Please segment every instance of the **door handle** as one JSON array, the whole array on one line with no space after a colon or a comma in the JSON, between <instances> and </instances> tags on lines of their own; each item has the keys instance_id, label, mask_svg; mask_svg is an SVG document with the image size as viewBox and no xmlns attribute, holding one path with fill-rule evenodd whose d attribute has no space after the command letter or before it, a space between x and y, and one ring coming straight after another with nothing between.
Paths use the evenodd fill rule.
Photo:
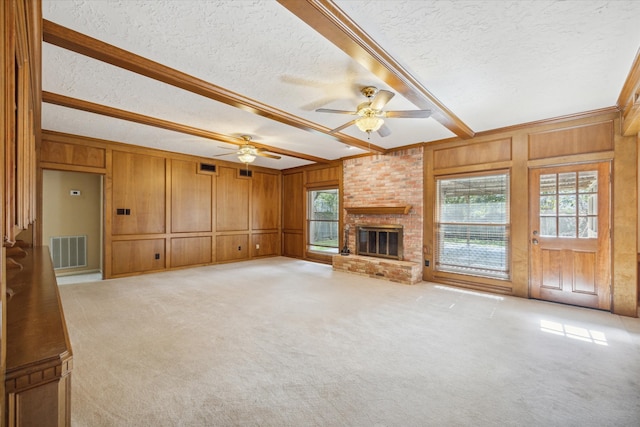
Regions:
<instances>
[{"instance_id":1,"label":"door handle","mask_svg":"<svg viewBox=\"0 0 640 427\"><path fill-rule=\"evenodd\" d=\"M535 245L539 244L538 243L538 240L536 239L532 239L532 243Z\"/></svg>"}]
</instances>

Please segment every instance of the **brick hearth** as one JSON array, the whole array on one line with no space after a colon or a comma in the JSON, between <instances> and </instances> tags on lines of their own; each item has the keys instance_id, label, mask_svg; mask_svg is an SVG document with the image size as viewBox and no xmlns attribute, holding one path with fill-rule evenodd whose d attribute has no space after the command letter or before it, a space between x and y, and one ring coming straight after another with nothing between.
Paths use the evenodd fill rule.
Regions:
<instances>
[{"instance_id":1,"label":"brick hearth","mask_svg":"<svg viewBox=\"0 0 640 427\"><path fill-rule=\"evenodd\" d=\"M337 255L332 256L332 265L334 270L341 271L363 275L373 278L383 279L398 283L409 284L416 284L422 280L422 272L421 265L415 262L391 260L366 256L350 255L347 256Z\"/></svg>"}]
</instances>

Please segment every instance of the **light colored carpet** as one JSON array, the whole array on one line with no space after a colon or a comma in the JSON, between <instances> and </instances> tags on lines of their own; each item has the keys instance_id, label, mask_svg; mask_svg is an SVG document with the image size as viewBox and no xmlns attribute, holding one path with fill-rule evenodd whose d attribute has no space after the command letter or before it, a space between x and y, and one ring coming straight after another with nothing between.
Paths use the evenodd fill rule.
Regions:
<instances>
[{"instance_id":1,"label":"light colored carpet","mask_svg":"<svg viewBox=\"0 0 640 427\"><path fill-rule=\"evenodd\" d=\"M580 426L638 426L640 422L640 320L620 317L609 313L537 301L479 293L426 283L410 286L333 271L329 266L280 257L89 283L59 286L74 352L72 380L72 422L74 426Z\"/></svg>"}]
</instances>

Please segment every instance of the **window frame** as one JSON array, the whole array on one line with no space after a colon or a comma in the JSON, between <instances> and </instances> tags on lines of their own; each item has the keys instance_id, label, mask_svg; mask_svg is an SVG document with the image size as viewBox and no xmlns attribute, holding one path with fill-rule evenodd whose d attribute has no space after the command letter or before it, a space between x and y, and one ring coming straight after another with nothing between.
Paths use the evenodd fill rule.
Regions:
<instances>
[{"instance_id":1,"label":"window frame","mask_svg":"<svg viewBox=\"0 0 640 427\"><path fill-rule=\"evenodd\" d=\"M476 280L484 281L488 280L507 281L512 280L512 263L511 208L511 169L500 169L480 172L449 174L434 177L434 207L433 216L434 260L433 267L435 275L443 277L472 277ZM442 215L441 202L441 182L449 180L459 180L467 178L490 177L506 176L505 207L505 222L455 222L449 221L445 223L440 219ZM477 227L504 228L504 233L500 236L504 242L504 268L496 270L489 268L485 269L471 266L459 266L455 268L443 267L441 260L441 229L444 224L471 227ZM483 269L486 272L491 271L503 273L492 273L482 274Z\"/></svg>"},{"instance_id":2,"label":"window frame","mask_svg":"<svg viewBox=\"0 0 640 427\"><path fill-rule=\"evenodd\" d=\"M340 206L341 204L340 189L338 185L333 185L329 186L307 188L306 193L306 234L307 238L306 247L306 252L310 254L321 255L337 255L340 251ZM319 192L326 192L330 190L335 191L337 207L336 208L336 218L329 220L312 219L311 217L313 213L313 206L312 194ZM334 246L313 244L311 240L312 232L312 223L335 223L336 237L336 245ZM316 249L318 248L325 248L328 250Z\"/></svg>"}]
</instances>

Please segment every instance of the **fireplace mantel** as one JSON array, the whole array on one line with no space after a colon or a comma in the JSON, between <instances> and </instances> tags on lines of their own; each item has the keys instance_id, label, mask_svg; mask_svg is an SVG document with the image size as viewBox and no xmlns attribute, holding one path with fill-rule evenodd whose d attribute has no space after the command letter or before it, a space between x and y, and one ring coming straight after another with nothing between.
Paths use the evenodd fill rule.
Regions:
<instances>
[{"instance_id":1,"label":"fireplace mantel","mask_svg":"<svg viewBox=\"0 0 640 427\"><path fill-rule=\"evenodd\" d=\"M398 214L408 214L412 206L410 205L402 205L400 206L375 206L353 207L344 207L348 214L362 214L375 215Z\"/></svg>"}]
</instances>

